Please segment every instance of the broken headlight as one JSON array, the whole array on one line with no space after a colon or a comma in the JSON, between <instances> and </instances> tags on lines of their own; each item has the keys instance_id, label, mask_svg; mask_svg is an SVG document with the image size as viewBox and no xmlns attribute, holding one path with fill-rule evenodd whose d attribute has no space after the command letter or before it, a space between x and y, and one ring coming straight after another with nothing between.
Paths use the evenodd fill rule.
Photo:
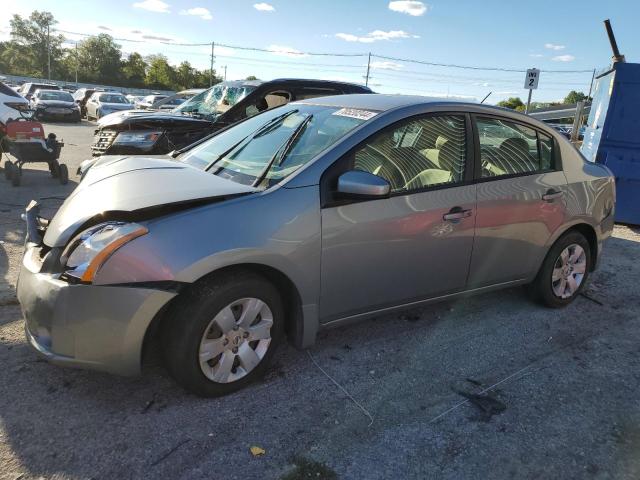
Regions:
<instances>
[{"instance_id":1,"label":"broken headlight","mask_svg":"<svg viewBox=\"0 0 640 480\"><path fill-rule=\"evenodd\" d=\"M65 274L78 280L89 283L93 281L94 277L101 267L115 251L132 240L149 232L147 228L135 223L113 222L108 222L97 225L86 230L75 237L64 250L61 260L65 268Z\"/></svg>"}]
</instances>

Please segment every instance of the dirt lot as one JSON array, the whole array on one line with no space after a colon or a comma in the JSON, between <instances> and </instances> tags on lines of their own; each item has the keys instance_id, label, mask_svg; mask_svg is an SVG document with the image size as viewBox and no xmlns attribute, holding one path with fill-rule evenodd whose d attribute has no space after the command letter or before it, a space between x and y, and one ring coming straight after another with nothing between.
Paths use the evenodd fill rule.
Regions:
<instances>
[{"instance_id":1,"label":"dirt lot","mask_svg":"<svg viewBox=\"0 0 640 480\"><path fill-rule=\"evenodd\" d=\"M27 347L23 335L23 322L14 291L23 235L20 211L30 198L42 198L50 215L75 185L60 186L41 168L24 173L23 186L16 190L0 179L0 429L0 479L61 478L174 478L193 479L312 478L377 479L400 478L485 478L640 479L640 303L640 230L618 226L587 294L562 311L551 311L530 303L519 288L378 318L372 321L323 333L315 347L306 353L284 346L277 356L273 370L263 382L223 399L205 400L189 395L176 386L156 360L150 364L141 378L130 379L83 371L62 369L43 362ZM80 126L45 125L66 141L63 157L73 175L78 163L88 156L92 127L86 123ZM467 401L466 395L485 391L489 394L483 405ZM264 448L265 454L253 457L250 447Z\"/></svg>"}]
</instances>

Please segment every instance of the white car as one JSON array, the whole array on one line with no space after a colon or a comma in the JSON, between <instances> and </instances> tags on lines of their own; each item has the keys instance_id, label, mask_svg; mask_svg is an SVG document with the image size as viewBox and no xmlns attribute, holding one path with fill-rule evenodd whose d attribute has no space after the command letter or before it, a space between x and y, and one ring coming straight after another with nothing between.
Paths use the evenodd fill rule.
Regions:
<instances>
[{"instance_id":1,"label":"white car","mask_svg":"<svg viewBox=\"0 0 640 480\"><path fill-rule=\"evenodd\" d=\"M98 120L104 116L117 111L131 110L132 106L123 94L115 92L95 92L89 99L86 104L86 115L88 120L93 119Z\"/></svg>"},{"instance_id":2,"label":"white car","mask_svg":"<svg viewBox=\"0 0 640 480\"><path fill-rule=\"evenodd\" d=\"M29 107L29 102L13 89L1 82L0 83L0 123L5 125L8 121L20 118L19 110L28 109Z\"/></svg>"}]
</instances>

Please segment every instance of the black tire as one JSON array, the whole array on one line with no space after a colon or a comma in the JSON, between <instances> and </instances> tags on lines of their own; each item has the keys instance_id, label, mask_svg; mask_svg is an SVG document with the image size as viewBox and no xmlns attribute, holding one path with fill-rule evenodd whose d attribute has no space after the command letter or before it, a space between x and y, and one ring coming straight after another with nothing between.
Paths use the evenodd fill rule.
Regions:
<instances>
[{"instance_id":1,"label":"black tire","mask_svg":"<svg viewBox=\"0 0 640 480\"><path fill-rule=\"evenodd\" d=\"M4 169L4 173L5 179L11 181L13 173L14 166L12 162L8 160L5 163Z\"/></svg>"},{"instance_id":2,"label":"black tire","mask_svg":"<svg viewBox=\"0 0 640 480\"><path fill-rule=\"evenodd\" d=\"M263 277L253 273L237 271L197 283L189 290L180 295L168 310L161 332L162 347L165 363L172 377L188 391L204 397L214 397L229 394L242 388L261 377L265 372L283 336L284 326L284 312L281 299L276 288ZM273 323L270 329L271 341L261 361L243 377L229 383L218 383L206 377L199 363L200 342L215 316L226 307L236 301L244 298L257 298L268 306L273 316ZM221 356L210 360L213 362L220 361Z\"/></svg>"},{"instance_id":3,"label":"black tire","mask_svg":"<svg viewBox=\"0 0 640 480\"><path fill-rule=\"evenodd\" d=\"M570 231L557 240L550 249L545 259L535 280L529 287L529 292L534 299L545 306L553 308L561 308L570 304L580 294L588 280L591 268L591 251L589 243L582 233L576 231ZM562 298L554 293L552 278L554 268L559 260L560 255L565 249L572 245L578 245L584 250L586 263L586 268L578 288L568 298Z\"/></svg>"},{"instance_id":4,"label":"black tire","mask_svg":"<svg viewBox=\"0 0 640 480\"><path fill-rule=\"evenodd\" d=\"M69 177L68 168L65 164L60 164L58 167L58 174L59 180L62 185L66 185L68 182Z\"/></svg>"},{"instance_id":5,"label":"black tire","mask_svg":"<svg viewBox=\"0 0 640 480\"><path fill-rule=\"evenodd\" d=\"M59 176L59 166L57 163L53 163L53 162L49 164L50 175L51 173L52 178L58 178Z\"/></svg>"},{"instance_id":6,"label":"black tire","mask_svg":"<svg viewBox=\"0 0 640 480\"><path fill-rule=\"evenodd\" d=\"M12 168L11 177L11 182L14 187L16 187L20 185L21 181L21 170L13 164Z\"/></svg>"}]
</instances>

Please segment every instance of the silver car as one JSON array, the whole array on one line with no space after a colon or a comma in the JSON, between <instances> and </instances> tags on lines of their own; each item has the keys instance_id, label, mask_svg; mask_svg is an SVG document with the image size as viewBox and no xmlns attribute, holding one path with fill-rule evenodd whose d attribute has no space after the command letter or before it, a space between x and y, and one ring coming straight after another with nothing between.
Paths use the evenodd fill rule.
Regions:
<instances>
[{"instance_id":1,"label":"silver car","mask_svg":"<svg viewBox=\"0 0 640 480\"><path fill-rule=\"evenodd\" d=\"M95 92L88 100L86 103L86 116L88 120L94 119L98 120L102 117L111 113L126 110L131 110L134 108L123 94L115 92Z\"/></svg>"},{"instance_id":2,"label":"silver car","mask_svg":"<svg viewBox=\"0 0 640 480\"><path fill-rule=\"evenodd\" d=\"M615 195L613 176L605 167L586 162L576 149L551 127L520 114L490 106L408 96L344 95L296 102L265 112L220 132L176 158L105 157L93 167L51 220L40 218L36 201L28 206L26 247L17 292L26 320L26 335L32 346L54 363L130 375L140 372L144 348L158 340L169 371L186 389L204 396L227 394L260 377L285 335L297 347L311 346L319 329L397 309L523 284L546 306L562 307L574 300L595 268L605 239L612 233Z\"/></svg>"}]
</instances>

